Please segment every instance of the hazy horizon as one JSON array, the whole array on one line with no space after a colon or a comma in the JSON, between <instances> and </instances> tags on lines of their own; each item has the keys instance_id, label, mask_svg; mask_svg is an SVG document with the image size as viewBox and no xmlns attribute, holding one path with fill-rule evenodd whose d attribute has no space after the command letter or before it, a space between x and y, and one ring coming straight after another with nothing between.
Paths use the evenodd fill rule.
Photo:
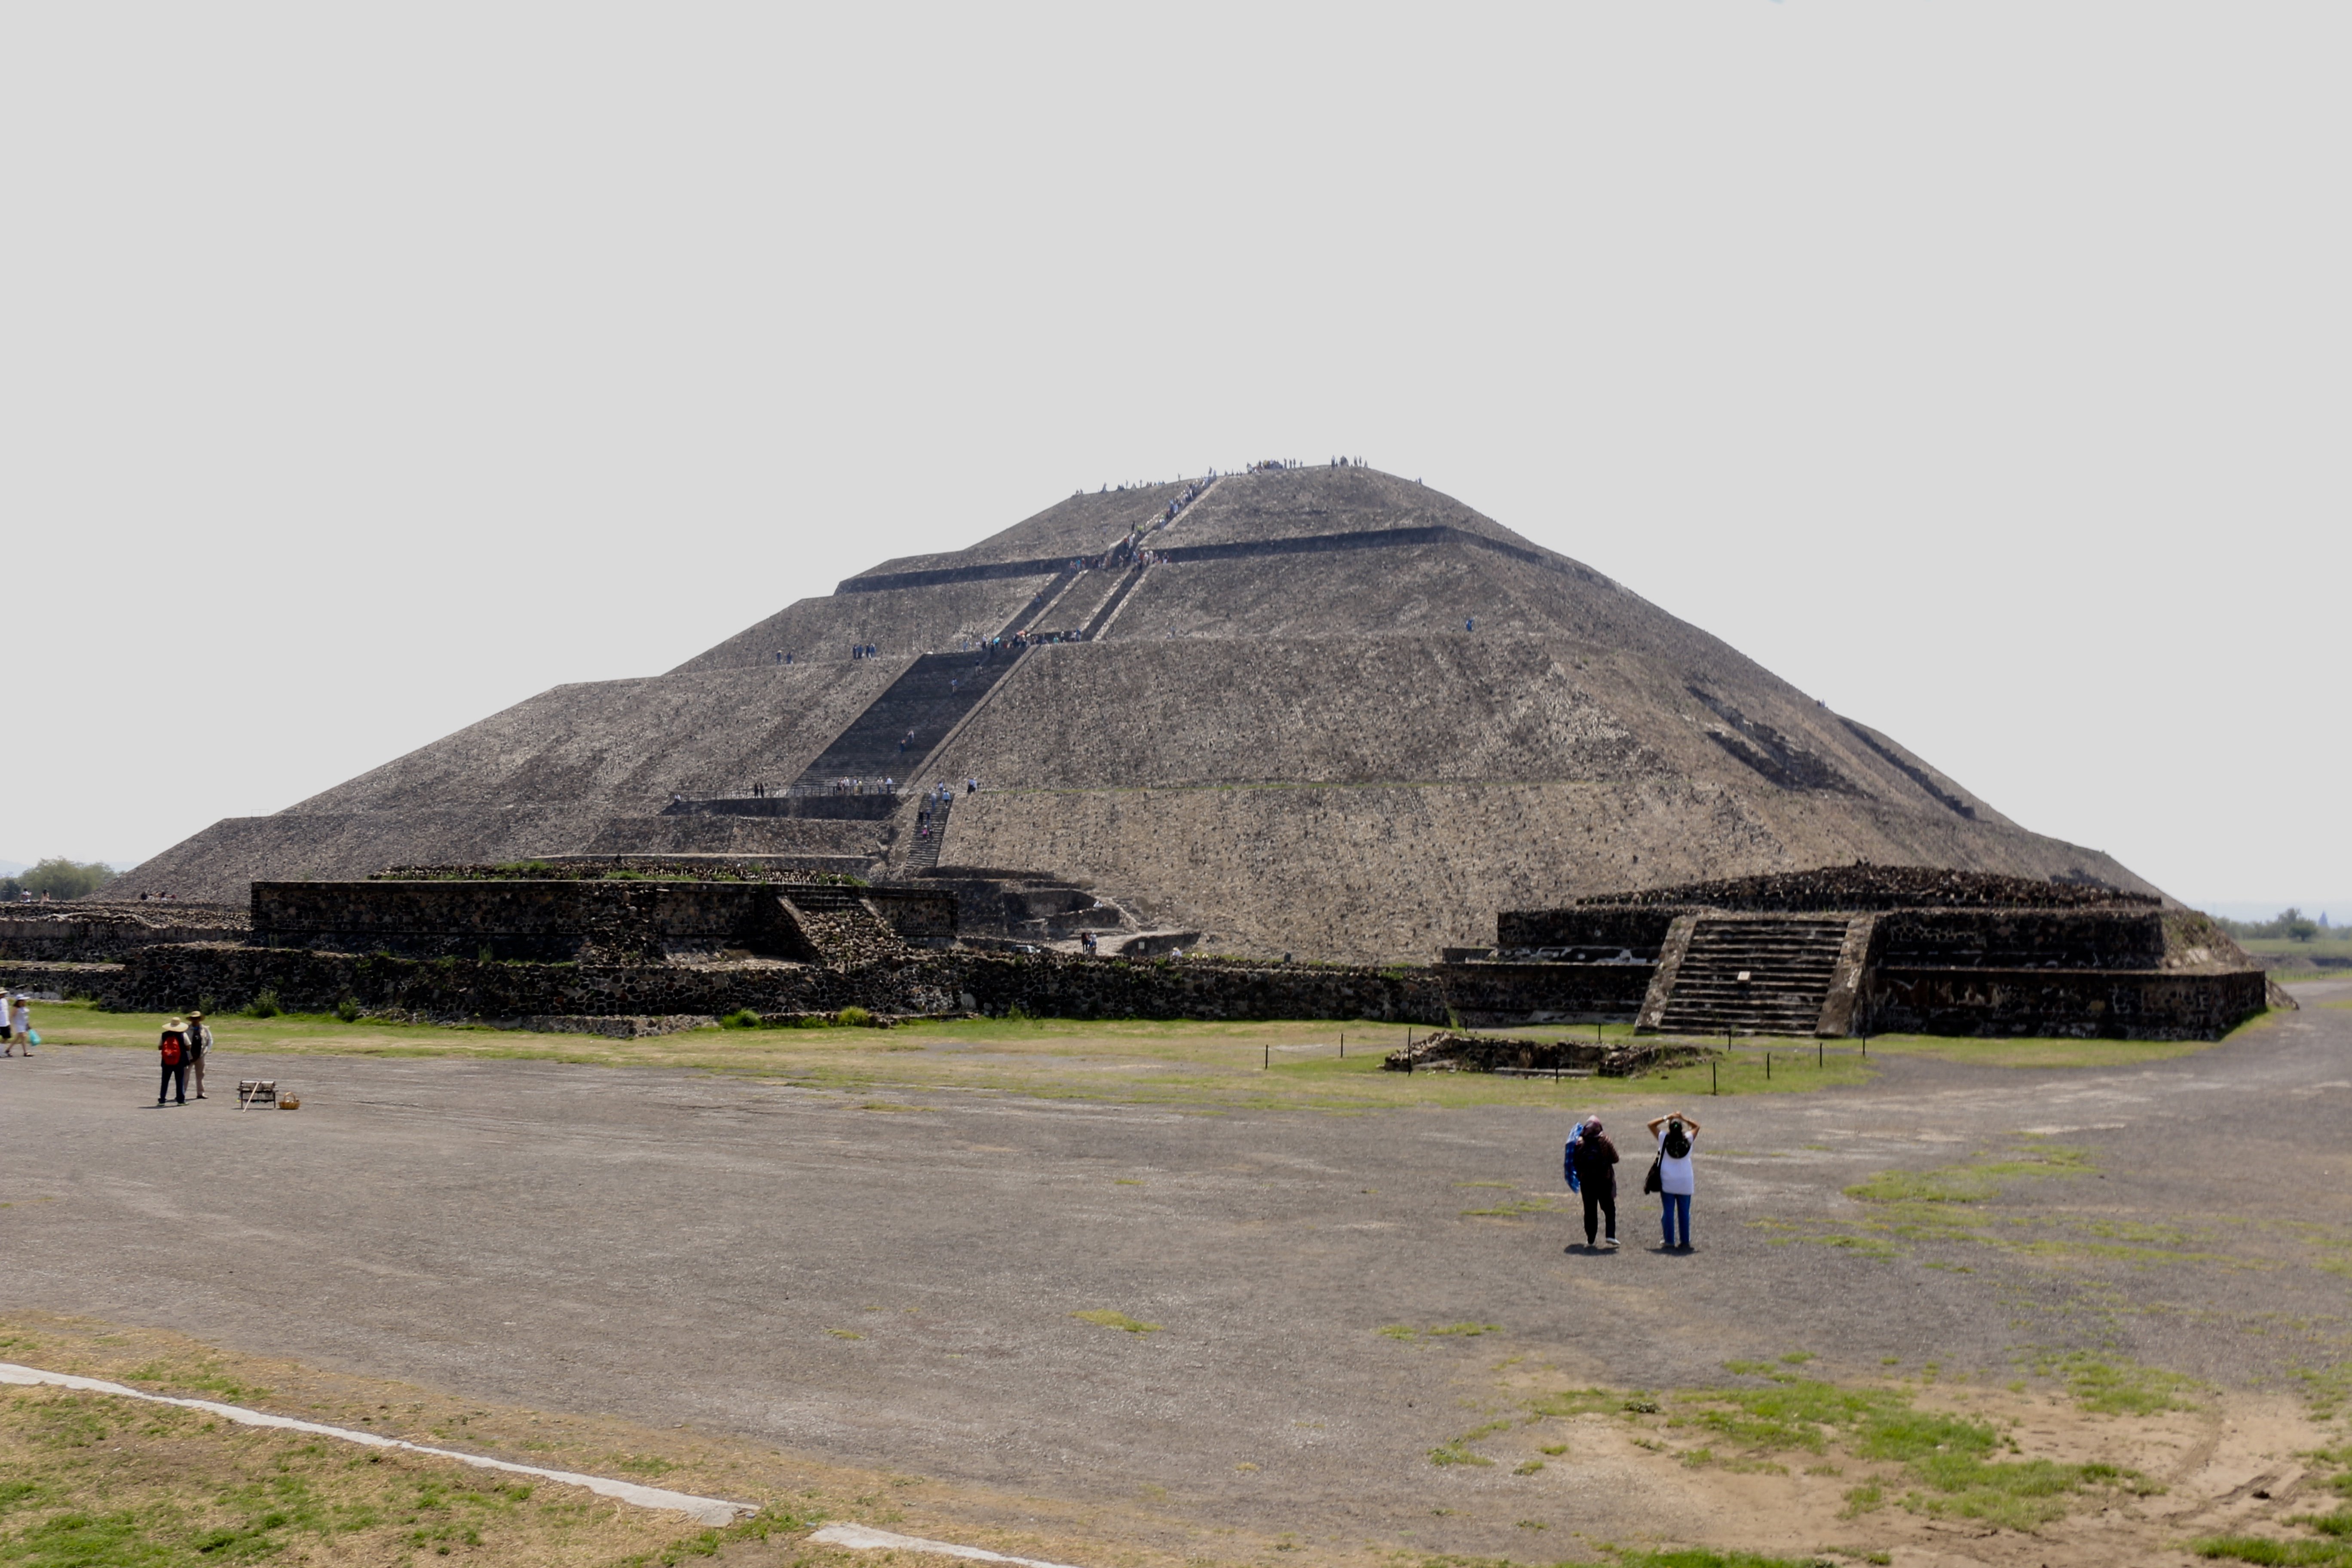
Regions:
<instances>
[{"instance_id":1,"label":"hazy horizon","mask_svg":"<svg viewBox=\"0 0 2352 1568\"><path fill-rule=\"evenodd\" d=\"M2341 462L2352 251L2341 209L2352 110L2336 84L2352 15L2315 5L1887 7L1830 0L1705 0L1685 8L1264 9L636 13L571 7L17 9L0 18L0 121L18 155L0 309L0 489L10 674L28 732L0 784L0 838L16 855L146 858L225 816L270 814L557 684L654 674L883 557L961 548L1083 487L1283 456L1365 455L1600 571L1908 748L2031 830L2104 851L2179 897L2352 884L2352 848L2279 801L2341 773L2345 752L2294 665L2294 629L2333 624L2352 551Z\"/></svg>"}]
</instances>

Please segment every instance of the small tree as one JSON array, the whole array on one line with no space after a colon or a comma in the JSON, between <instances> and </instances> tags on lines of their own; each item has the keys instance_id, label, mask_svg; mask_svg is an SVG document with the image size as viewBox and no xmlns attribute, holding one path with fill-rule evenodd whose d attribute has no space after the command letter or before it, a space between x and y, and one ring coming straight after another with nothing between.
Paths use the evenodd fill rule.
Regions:
<instances>
[{"instance_id":1,"label":"small tree","mask_svg":"<svg viewBox=\"0 0 2352 1568\"><path fill-rule=\"evenodd\" d=\"M118 876L113 868L102 863L79 863L64 858L49 858L42 860L14 879L22 891L56 900L74 899L100 889Z\"/></svg>"}]
</instances>

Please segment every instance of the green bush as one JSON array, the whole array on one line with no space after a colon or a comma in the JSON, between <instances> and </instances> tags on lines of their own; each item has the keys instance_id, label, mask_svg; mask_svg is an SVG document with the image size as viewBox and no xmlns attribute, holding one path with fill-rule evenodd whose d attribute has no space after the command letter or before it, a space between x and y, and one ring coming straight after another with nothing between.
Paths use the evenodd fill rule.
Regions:
<instances>
[{"instance_id":1,"label":"green bush","mask_svg":"<svg viewBox=\"0 0 2352 1568\"><path fill-rule=\"evenodd\" d=\"M61 857L45 858L10 880L22 891L31 893L37 900L44 895L53 900L68 900L97 891L114 880L118 873L105 863L79 863Z\"/></svg>"},{"instance_id":2,"label":"green bush","mask_svg":"<svg viewBox=\"0 0 2352 1568\"><path fill-rule=\"evenodd\" d=\"M876 1020L873 1015L862 1007L853 1005L841 1008L835 1020L838 1026L850 1027L869 1027L875 1026Z\"/></svg>"},{"instance_id":3,"label":"green bush","mask_svg":"<svg viewBox=\"0 0 2352 1568\"><path fill-rule=\"evenodd\" d=\"M337 1002L334 1010L335 1016L346 1024L356 1022L361 1017L361 1007L355 997L347 994Z\"/></svg>"},{"instance_id":4,"label":"green bush","mask_svg":"<svg viewBox=\"0 0 2352 1568\"><path fill-rule=\"evenodd\" d=\"M257 994L246 1010L248 1016L257 1018L267 1018L278 1016L285 1011L278 993L273 989L264 989Z\"/></svg>"},{"instance_id":5,"label":"green bush","mask_svg":"<svg viewBox=\"0 0 2352 1568\"><path fill-rule=\"evenodd\" d=\"M749 1029L761 1027L762 1021L759 1014L750 1008L740 1008L721 1017L719 1023L722 1028Z\"/></svg>"}]
</instances>

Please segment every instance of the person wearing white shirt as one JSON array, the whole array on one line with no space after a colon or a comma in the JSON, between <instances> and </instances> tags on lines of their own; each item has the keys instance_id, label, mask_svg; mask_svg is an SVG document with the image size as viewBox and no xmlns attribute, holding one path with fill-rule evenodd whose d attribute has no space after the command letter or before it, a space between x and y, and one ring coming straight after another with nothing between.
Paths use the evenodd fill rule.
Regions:
<instances>
[{"instance_id":1,"label":"person wearing white shirt","mask_svg":"<svg viewBox=\"0 0 2352 1568\"><path fill-rule=\"evenodd\" d=\"M1690 1209L1695 1189L1693 1167L1694 1142L1701 1128L1695 1119L1680 1112L1652 1120L1646 1125L1657 1140L1664 1247L1671 1250L1690 1251Z\"/></svg>"}]
</instances>

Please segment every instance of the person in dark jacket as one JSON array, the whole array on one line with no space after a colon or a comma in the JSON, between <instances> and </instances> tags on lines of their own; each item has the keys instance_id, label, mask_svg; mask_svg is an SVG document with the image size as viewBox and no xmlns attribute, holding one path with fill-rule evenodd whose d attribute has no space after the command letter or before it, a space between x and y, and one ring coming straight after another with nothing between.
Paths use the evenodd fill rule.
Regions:
<instances>
[{"instance_id":1,"label":"person in dark jacket","mask_svg":"<svg viewBox=\"0 0 2352 1568\"><path fill-rule=\"evenodd\" d=\"M1616 1248L1616 1199L1614 1170L1620 1156L1597 1117L1588 1120L1576 1147L1575 1163L1583 1205L1583 1215L1588 1250L1596 1246L1596 1237L1605 1234L1605 1247Z\"/></svg>"}]
</instances>

